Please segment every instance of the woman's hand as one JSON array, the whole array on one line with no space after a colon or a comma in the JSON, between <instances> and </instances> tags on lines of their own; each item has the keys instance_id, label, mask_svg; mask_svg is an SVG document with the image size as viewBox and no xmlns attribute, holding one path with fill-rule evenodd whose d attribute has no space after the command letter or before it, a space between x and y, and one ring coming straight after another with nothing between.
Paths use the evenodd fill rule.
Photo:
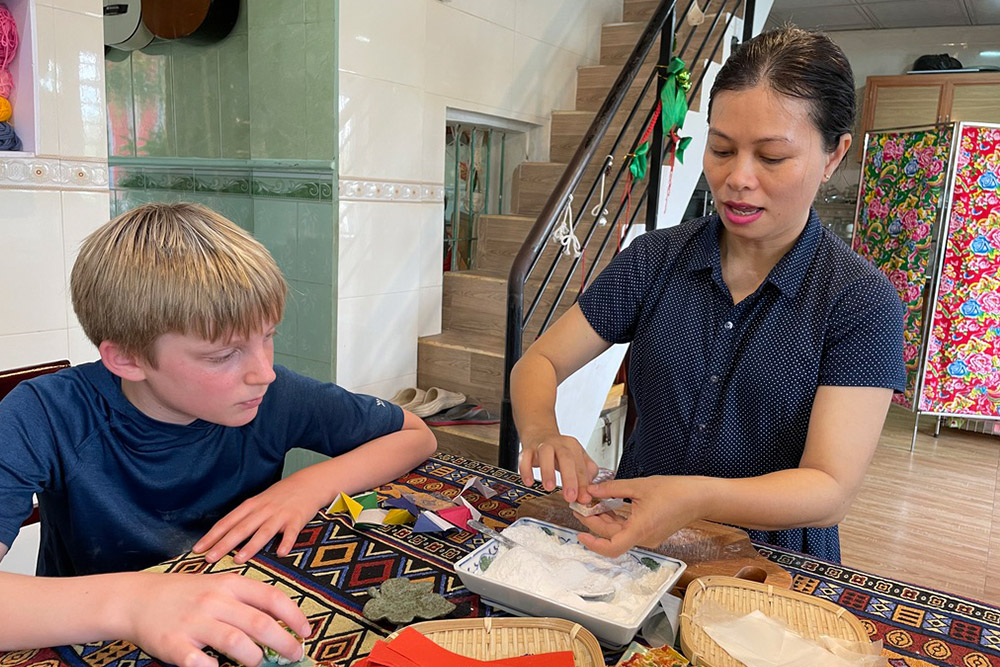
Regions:
<instances>
[{"instance_id":1,"label":"woman's hand","mask_svg":"<svg viewBox=\"0 0 1000 667\"><path fill-rule=\"evenodd\" d=\"M242 665L259 665L263 658L261 645L271 647L290 660L301 660L303 651L299 641L278 624L279 619L303 638L311 635L311 627L306 617L293 601L275 587L234 574L198 575L135 573L136 580L131 587L135 594L122 610L125 620L125 638L162 661L184 667L217 667L218 662L201 649L210 646Z\"/></svg>"},{"instance_id":2,"label":"woman's hand","mask_svg":"<svg viewBox=\"0 0 1000 667\"><path fill-rule=\"evenodd\" d=\"M525 486L534 484L533 468L540 468L542 487L551 492L556 486L555 470L558 470L561 476L563 495L567 502L589 502L590 496L587 489L597 473L598 467L575 438L556 433L522 443L522 450L519 462L519 471Z\"/></svg>"},{"instance_id":3,"label":"woman's hand","mask_svg":"<svg viewBox=\"0 0 1000 667\"><path fill-rule=\"evenodd\" d=\"M631 499L631 514L626 517L610 512L586 517L576 514L577 518L594 534L580 533L577 538L581 544L599 554L615 558L637 545L655 548L674 533L706 514L701 506L699 477L652 476L643 478L616 480L590 486L589 492L595 499L614 498Z\"/></svg>"},{"instance_id":4,"label":"woman's hand","mask_svg":"<svg viewBox=\"0 0 1000 667\"><path fill-rule=\"evenodd\" d=\"M297 473L281 480L261 493L246 500L217 522L194 546L192 552L204 553L206 562L215 562L244 542L248 540L234 557L235 562L244 563L257 553L278 533L282 533L282 539L276 551L279 556L286 556L291 550L302 528L311 520L322 505L311 485L299 482Z\"/></svg>"}]
</instances>

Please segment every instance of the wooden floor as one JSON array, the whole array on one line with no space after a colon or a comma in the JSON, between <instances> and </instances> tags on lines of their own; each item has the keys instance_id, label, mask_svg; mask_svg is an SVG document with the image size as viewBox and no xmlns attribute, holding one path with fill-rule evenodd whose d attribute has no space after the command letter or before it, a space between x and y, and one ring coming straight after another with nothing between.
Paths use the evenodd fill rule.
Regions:
<instances>
[{"instance_id":1,"label":"wooden floor","mask_svg":"<svg viewBox=\"0 0 1000 667\"><path fill-rule=\"evenodd\" d=\"M978 434L942 426L939 437L933 437L936 418L922 417L914 453L909 452L913 426L913 413L892 406L877 451L863 487L841 527L842 559L845 565L911 583L1000 605L1000 437Z\"/></svg>"}]
</instances>

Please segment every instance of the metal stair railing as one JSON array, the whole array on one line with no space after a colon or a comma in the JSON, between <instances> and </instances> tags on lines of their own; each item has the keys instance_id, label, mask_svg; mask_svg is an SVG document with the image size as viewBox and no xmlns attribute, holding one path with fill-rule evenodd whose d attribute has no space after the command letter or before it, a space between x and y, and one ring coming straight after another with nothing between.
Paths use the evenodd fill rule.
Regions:
<instances>
[{"instance_id":1,"label":"metal stair railing","mask_svg":"<svg viewBox=\"0 0 1000 667\"><path fill-rule=\"evenodd\" d=\"M594 163L600 143L607 136L640 69L645 64L656 38L661 37L657 61L626 118L584 199L578 203L571 229L579 230L603 175L607 184L615 155L626 136L634 135L627 156L633 156L653 118L668 63L674 55L682 58L693 72L700 63L701 71L688 92L689 106L699 93L709 64L718 53L733 22L742 6L743 40L749 39L753 33L754 0L707 0L704 13L714 13L714 19L694 52L688 53L698 26L689 26L685 36L676 34L676 23L685 21L696 1L689 0L682 13L677 16L677 8L684 0L661 0L558 182L513 262L508 279L508 289L503 391L498 465L509 470L517 469L519 443L510 398L510 373L522 354L526 331L558 269L564 253L558 252L541 279L526 310L525 306L527 282L539 266L542 255L559 221L578 192L586 172ZM646 205L646 230L655 229L660 168L670 149L664 141L661 125L657 119L652 130L647 183L637 197L633 195L636 183L627 179L629 161L623 158L597 206L602 211L617 208L613 217L608 216L603 239L596 239L601 225L596 216L580 243L581 255L574 257L548 309L538 327L538 336L551 324L584 257L591 263L582 280L581 290L593 277L614 236L620 239L628 237L644 201ZM649 109L637 131L633 123L645 101ZM651 88L656 91L652 100L646 97ZM683 36L684 40L679 50L674 50ZM620 198L616 207L612 201L616 196Z\"/></svg>"}]
</instances>

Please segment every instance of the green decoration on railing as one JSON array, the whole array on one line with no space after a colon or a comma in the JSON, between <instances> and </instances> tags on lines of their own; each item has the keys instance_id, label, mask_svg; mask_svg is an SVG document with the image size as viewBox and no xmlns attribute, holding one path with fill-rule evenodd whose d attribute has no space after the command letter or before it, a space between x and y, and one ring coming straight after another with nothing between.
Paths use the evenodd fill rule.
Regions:
<instances>
[{"instance_id":1,"label":"green decoration on railing","mask_svg":"<svg viewBox=\"0 0 1000 667\"><path fill-rule=\"evenodd\" d=\"M645 141L636 148L629 165L629 170L634 180L642 180L645 176L647 172L649 158L648 154L650 146L648 141Z\"/></svg>"},{"instance_id":2,"label":"green decoration on railing","mask_svg":"<svg viewBox=\"0 0 1000 667\"><path fill-rule=\"evenodd\" d=\"M650 147L648 138L658 115L661 119L664 136L668 138L667 147L673 146L676 157L682 164L684 151L691 141L691 137L680 137L677 132L682 126L688 110L686 92L691 88L690 75L682 59L674 57L666 68L666 76L657 107L654 111L653 118L641 137L641 141L634 154L630 154L629 170L634 181L642 180L646 175L648 168Z\"/></svg>"},{"instance_id":3,"label":"green decoration on railing","mask_svg":"<svg viewBox=\"0 0 1000 667\"><path fill-rule=\"evenodd\" d=\"M683 163L684 151L690 143L692 137L680 137L678 131L682 128L688 109L686 94L691 88L690 74L687 70L684 61L679 58L673 57L667 67L666 79L662 88L660 97L661 109L661 120L664 137L670 137L668 145L673 144L675 153L679 162Z\"/></svg>"}]
</instances>

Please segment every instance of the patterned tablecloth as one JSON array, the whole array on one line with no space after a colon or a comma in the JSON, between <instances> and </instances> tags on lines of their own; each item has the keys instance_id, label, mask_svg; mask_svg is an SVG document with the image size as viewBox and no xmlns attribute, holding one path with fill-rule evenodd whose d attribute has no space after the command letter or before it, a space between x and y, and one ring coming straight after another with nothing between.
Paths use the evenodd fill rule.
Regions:
<instances>
[{"instance_id":1,"label":"patterned tablecloth","mask_svg":"<svg viewBox=\"0 0 1000 667\"><path fill-rule=\"evenodd\" d=\"M187 553L155 568L167 572L200 573L236 572L281 587L305 612L315 629L305 645L313 659L332 665L349 665L369 652L375 641L397 629L393 625L365 620L360 611L368 598L367 589L392 576L433 582L433 588L458 606L451 617L474 617L496 613L463 587L451 565L482 542L482 537L458 530L444 534L414 533L407 525L354 529L346 515L322 513L303 530L290 556L279 558L269 549L240 566L227 557L213 566ZM760 552L794 574L794 589L844 605L863 621L873 639L883 639L892 666L954 665L965 667L1000 666L1000 610L994 607L875 576L769 547L761 547ZM543 495L543 490L522 486L517 475L485 464L442 454L379 490L380 495L393 495L406 488L456 496L470 475L480 475L498 494L490 500L470 491L464 496L490 520L503 523L514 521L518 505L525 499ZM127 642L113 641L0 654L0 667L158 667L162 664Z\"/></svg>"}]
</instances>

